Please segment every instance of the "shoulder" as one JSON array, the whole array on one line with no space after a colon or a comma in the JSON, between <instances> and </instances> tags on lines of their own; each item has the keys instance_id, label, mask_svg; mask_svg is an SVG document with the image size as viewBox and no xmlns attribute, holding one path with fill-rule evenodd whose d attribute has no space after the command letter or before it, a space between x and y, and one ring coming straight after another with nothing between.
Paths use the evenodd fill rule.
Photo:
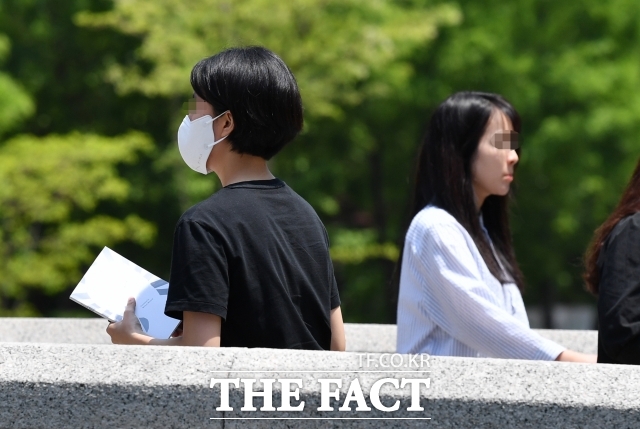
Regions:
<instances>
[{"instance_id":1,"label":"shoulder","mask_svg":"<svg viewBox=\"0 0 640 429\"><path fill-rule=\"evenodd\" d=\"M230 206L234 205L225 197L224 193L220 190L206 199L194 205L185 211L180 218L177 224L177 228L187 225L192 225L209 226L218 224L226 216Z\"/></svg>"},{"instance_id":2,"label":"shoulder","mask_svg":"<svg viewBox=\"0 0 640 429\"><path fill-rule=\"evenodd\" d=\"M423 265L433 268L459 271L472 272L474 276L481 277L486 270L483 260L473 239L465 228L450 214L446 210L433 206L427 206L414 217L405 239L404 251L408 261L417 260Z\"/></svg>"},{"instance_id":3,"label":"shoulder","mask_svg":"<svg viewBox=\"0 0 640 429\"><path fill-rule=\"evenodd\" d=\"M454 217L445 210L435 206L430 205L421 210L413 219L408 229L407 236L407 241L421 240L429 236L437 241L447 240L452 238L457 239L463 238L465 239L469 236L466 230Z\"/></svg>"},{"instance_id":4,"label":"shoulder","mask_svg":"<svg viewBox=\"0 0 640 429\"><path fill-rule=\"evenodd\" d=\"M410 226L405 239L405 248L408 254L418 257L422 260L430 260L439 258L444 255L457 260L465 259L465 263L481 259L474 241L467 231L453 216L443 209L433 206L427 206L415 216Z\"/></svg>"},{"instance_id":5,"label":"shoulder","mask_svg":"<svg viewBox=\"0 0 640 429\"><path fill-rule=\"evenodd\" d=\"M608 248L611 244L631 243L640 243L640 211L624 218L618 222L612 230L607 239Z\"/></svg>"},{"instance_id":6,"label":"shoulder","mask_svg":"<svg viewBox=\"0 0 640 429\"><path fill-rule=\"evenodd\" d=\"M325 227L322 221L312 205L288 186L285 186L283 191L286 193L287 203L282 205L287 209L286 221L292 225L297 225L301 231L314 231L322 236L327 244L329 244L329 238Z\"/></svg>"},{"instance_id":7,"label":"shoulder","mask_svg":"<svg viewBox=\"0 0 640 429\"><path fill-rule=\"evenodd\" d=\"M267 184L259 182L245 182L223 188L206 199L186 210L179 220L178 226L187 223L197 223L207 228L222 229L231 229L240 224L246 225L264 223L265 220L275 218L288 221L311 222L323 225L318 215L309 203L281 180L277 179Z\"/></svg>"},{"instance_id":8,"label":"shoulder","mask_svg":"<svg viewBox=\"0 0 640 429\"><path fill-rule=\"evenodd\" d=\"M280 217L284 215L290 221L310 221L321 224L322 223L313 206L288 185L283 181L279 179L275 179L280 186L269 190L268 194L264 194L265 209L271 213Z\"/></svg>"},{"instance_id":9,"label":"shoulder","mask_svg":"<svg viewBox=\"0 0 640 429\"><path fill-rule=\"evenodd\" d=\"M450 213L443 209L432 205L428 205L419 212L413 219L412 224L414 223L427 226L444 225L459 225L459 223Z\"/></svg>"},{"instance_id":10,"label":"shoulder","mask_svg":"<svg viewBox=\"0 0 640 429\"><path fill-rule=\"evenodd\" d=\"M211 210L215 204L210 204L213 196L205 200L200 202L194 205L185 211L180 218L178 224L189 222L196 222L201 221L209 216Z\"/></svg>"},{"instance_id":11,"label":"shoulder","mask_svg":"<svg viewBox=\"0 0 640 429\"><path fill-rule=\"evenodd\" d=\"M635 234L640 233L640 211L626 217L619 221L613 229L610 235L613 239L621 236L623 239L628 233Z\"/></svg>"},{"instance_id":12,"label":"shoulder","mask_svg":"<svg viewBox=\"0 0 640 429\"><path fill-rule=\"evenodd\" d=\"M640 211L633 214L622 219L615 225L605 243L605 251L615 248L625 247L638 247L640 244Z\"/></svg>"},{"instance_id":13,"label":"shoulder","mask_svg":"<svg viewBox=\"0 0 640 429\"><path fill-rule=\"evenodd\" d=\"M270 184L261 183L266 181L252 181L235 183L222 188L217 191L204 200L194 205L184 212L180 220L182 222L194 221L206 224L218 221L227 221L245 217L258 213L255 207L260 206L265 196L271 193L277 193L281 195L287 192L283 190L287 187L283 182L278 180L276 184Z\"/></svg>"},{"instance_id":14,"label":"shoulder","mask_svg":"<svg viewBox=\"0 0 640 429\"><path fill-rule=\"evenodd\" d=\"M300 210L307 212L311 216L315 219L320 222L320 219L312 205L296 192L292 188L287 185L284 190L290 195L291 199L296 206L300 208Z\"/></svg>"},{"instance_id":15,"label":"shoulder","mask_svg":"<svg viewBox=\"0 0 640 429\"><path fill-rule=\"evenodd\" d=\"M281 188L281 192L284 197L289 199L296 204L298 204L302 207L307 209L314 210L309 203L293 189L287 184L283 182L284 186Z\"/></svg>"}]
</instances>

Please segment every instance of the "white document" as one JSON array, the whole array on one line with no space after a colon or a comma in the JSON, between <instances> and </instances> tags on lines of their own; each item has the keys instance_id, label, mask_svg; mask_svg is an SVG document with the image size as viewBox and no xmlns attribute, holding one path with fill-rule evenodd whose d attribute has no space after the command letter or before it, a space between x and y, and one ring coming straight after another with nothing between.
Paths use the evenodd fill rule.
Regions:
<instances>
[{"instance_id":1,"label":"white document","mask_svg":"<svg viewBox=\"0 0 640 429\"><path fill-rule=\"evenodd\" d=\"M164 313L169 283L152 274L105 246L72 293L70 299L93 311L99 315L113 322L121 320L129 297L134 297L136 301L135 313L139 320L144 331L152 337L168 339L181 321L168 317Z\"/></svg>"}]
</instances>

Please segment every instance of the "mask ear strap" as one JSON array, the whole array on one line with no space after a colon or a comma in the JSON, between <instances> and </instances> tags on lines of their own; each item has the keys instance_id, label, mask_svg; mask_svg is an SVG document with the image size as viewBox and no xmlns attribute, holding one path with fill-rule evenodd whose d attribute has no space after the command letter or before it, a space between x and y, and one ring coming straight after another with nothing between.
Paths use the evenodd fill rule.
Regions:
<instances>
[{"instance_id":1,"label":"mask ear strap","mask_svg":"<svg viewBox=\"0 0 640 429\"><path fill-rule=\"evenodd\" d=\"M228 137L228 135L224 137L207 145L207 147L212 147L216 144L222 141ZM207 123L212 123L217 119L225 114L225 113L230 112L230 110L226 110L214 118L210 121Z\"/></svg>"},{"instance_id":2,"label":"mask ear strap","mask_svg":"<svg viewBox=\"0 0 640 429\"><path fill-rule=\"evenodd\" d=\"M211 120L214 121L225 114L226 113L230 111L228 110L226 110Z\"/></svg>"},{"instance_id":3,"label":"mask ear strap","mask_svg":"<svg viewBox=\"0 0 640 429\"><path fill-rule=\"evenodd\" d=\"M222 138L207 145L207 147L213 147L213 146L227 138L229 136L226 136Z\"/></svg>"}]
</instances>

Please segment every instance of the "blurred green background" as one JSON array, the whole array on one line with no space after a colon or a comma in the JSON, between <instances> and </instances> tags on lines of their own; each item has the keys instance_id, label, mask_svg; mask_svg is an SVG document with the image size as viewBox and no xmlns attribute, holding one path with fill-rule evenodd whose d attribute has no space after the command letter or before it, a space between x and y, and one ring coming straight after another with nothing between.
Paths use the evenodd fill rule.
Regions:
<instances>
[{"instance_id":1,"label":"blurred green background","mask_svg":"<svg viewBox=\"0 0 640 429\"><path fill-rule=\"evenodd\" d=\"M234 45L260 44L278 53L296 74L305 104L305 131L270 163L273 171L313 205L329 231L346 322L394 322L396 293L390 285L401 233L407 221L408 197L416 149L430 113L445 97L460 89L499 92L513 103L523 117L522 148L512 220L517 254L528 283L524 302L549 308L555 303L594 303L581 282L582 256L593 232L616 203L640 153L640 4L637 0L562 2L547 0L464 0L456 2L431 0L114 0L0 0L0 316L92 316L67 298L101 248L106 245L161 277L168 279L173 229L181 213L219 188L216 176L201 176L185 167L176 148L176 131L184 115L180 105L191 95L189 72L197 60Z\"/></svg>"}]
</instances>

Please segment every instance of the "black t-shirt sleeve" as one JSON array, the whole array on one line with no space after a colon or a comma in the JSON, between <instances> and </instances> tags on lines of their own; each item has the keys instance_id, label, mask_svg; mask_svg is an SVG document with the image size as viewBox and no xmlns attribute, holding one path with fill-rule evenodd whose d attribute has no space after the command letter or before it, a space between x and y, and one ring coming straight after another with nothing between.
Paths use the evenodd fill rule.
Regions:
<instances>
[{"instance_id":1,"label":"black t-shirt sleeve","mask_svg":"<svg viewBox=\"0 0 640 429\"><path fill-rule=\"evenodd\" d=\"M599 327L600 333L599 337L600 345L607 355L619 363L628 364L640 364L640 217L634 216L626 221L617 232L614 228L611 238L604 249L603 261L599 286L598 309Z\"/></svg>"},{"instance_id":2,"label":"black t-shirt sleeve","mask_svg":"<svg viewBox=\"0 0 640 429\"><path fill-rule=\"evenodd\" d=\"M227 315L227 307L229 296L229 283L228 266L222 238L209 229L194 221L180 221L175 231L173 249L170 282L165 312L167 316L182 320L182 311L188 311L215 314L225 319Z\"/></svg>"}]
</instances>

